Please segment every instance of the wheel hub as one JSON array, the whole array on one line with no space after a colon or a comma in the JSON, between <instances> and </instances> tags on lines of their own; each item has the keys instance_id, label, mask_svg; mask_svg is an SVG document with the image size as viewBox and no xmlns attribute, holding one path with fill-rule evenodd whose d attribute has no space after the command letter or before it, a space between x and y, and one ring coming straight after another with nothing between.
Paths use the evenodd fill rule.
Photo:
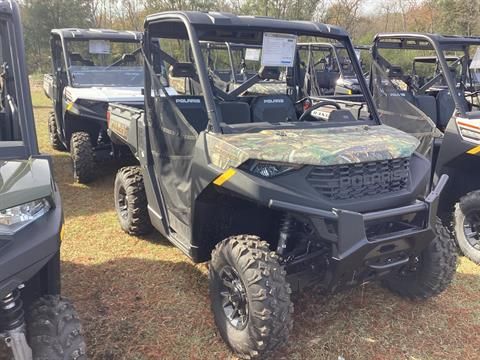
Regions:
<instances>
[{"instance_id":1,"label":"wheel hub","mask_svg":"<svg viewBox=\"0 0 480 360\"><path fill-rule=\"evenodd\" d=\"M222 281L222 287L221 292L223 309L226 317L232 326L238 329L242 329L247 325L248 319L248 305L246 289L237 272L230 266L228 265L223 268L220 276Z\"/></svg>"},{"instance_id":2,"label":"wheel hub","mask_svg":"<svg viewBox=\"0 0 480 360\"><path fill-rule=\"evenodd\" d=\"M465 217L463 227L465 236L470 245L476 249L476 250L480 250L480 212L476 211L472 211L474 212L468 213Z\"/></svg>"}]
</instances>

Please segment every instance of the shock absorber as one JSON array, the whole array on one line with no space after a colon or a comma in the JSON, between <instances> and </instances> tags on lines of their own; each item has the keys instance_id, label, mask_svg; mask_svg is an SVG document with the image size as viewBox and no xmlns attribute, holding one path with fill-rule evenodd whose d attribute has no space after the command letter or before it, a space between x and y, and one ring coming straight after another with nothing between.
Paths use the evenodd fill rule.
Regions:
<instances>
[{"instance_id":1,"label":"shock absorber","mask_svg":"<svg viewBox=\"0 0 480 360\"><path fill-rule=\"evenodd\" d=\"M16 329L24 324L24 316L23 303L20 297L20 291L16 289L7 295L7 296L0 300L0 331L3 332L10 330Z\"/></svg>"},{"instance_id":2,"label":"shock absorber","mask_svg":"<svg viewBox=\"0 0 480 360\"><path fill-rule=\"evenodd\" d=\"M0 340L3 340L6 346L10 349L14 359L31 360L32 358L32 351L27 342L25 334L25 316L23 308L23 303L20 297L20 291L16 289L0 300Z\"/></svg>"},{"instance_id":3,"label":"shock absorber","mask_svg":"<svg viewBox=\"0 0 480 360\"><path fill-rule=\"evenodd\" d=\"M288 240L289 240L294 230L294 226L295 224L294 220L290 214L286 213L280 218L280 227L278 243L277 248L277 252L280 256L284 255L286 249L288 244Z\"/></svg>"}]
</instances>

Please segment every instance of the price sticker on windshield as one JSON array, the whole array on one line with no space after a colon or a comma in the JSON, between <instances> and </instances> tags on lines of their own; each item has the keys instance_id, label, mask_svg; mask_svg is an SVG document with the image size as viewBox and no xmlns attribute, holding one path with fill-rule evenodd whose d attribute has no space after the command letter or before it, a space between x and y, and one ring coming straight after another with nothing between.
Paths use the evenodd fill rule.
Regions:
<instances>
[{"instance_id":1,"label":"price sticker on windshield","mask_svg":"<svg viewBox=\"0 0 480 360\"><path fill-rule=\"evenodd\" d=\"M295 55L297 39L296 35L287 34L271 33L266 32L263 36L262 52L261 65L265 66L280 67L278 66L287 67L293 67Z\"/></svg>"},{"instance_id":2,"label":"price sticker on windshield","mask_svg":"<svg viewBox=\"0 0 480 360\"><path fill-rule=\"evenodd\" d=\"M109 41L103 40L89 40L89 53L92 54L110 54L111 52L111 45Z\"/></svg>"},{"instance_id":3,"label":"price sticker on windshield","mask_svg":"<svg viewBox=\"0 0 480 360\"><path fill-rule=\"evenodd\" d=\"M260 58L261 49L253 48L247 48L245 52L245 60L253 61L257 61L261 59Z\"/></svg>"}]
</instances>

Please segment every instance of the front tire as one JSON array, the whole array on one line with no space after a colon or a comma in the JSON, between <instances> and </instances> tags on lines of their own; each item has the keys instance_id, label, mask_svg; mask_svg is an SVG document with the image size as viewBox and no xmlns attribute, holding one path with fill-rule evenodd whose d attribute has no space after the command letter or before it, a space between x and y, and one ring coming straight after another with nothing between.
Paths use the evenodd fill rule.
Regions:
<instances>
[{"instance_id":1,"label":"front tire","mask_svg":"<svg viewBox=\"0 0 480 360\"><path fill-rule=\"evenodd\" d=\"M438 218L435 227L437 237L422 252L415 262L410 264L398 273L389 277L383 281L383 285L390 290L400 296L414 300L424 300L437 295L444 291L448 287L452 281L456 270L457 257L455 245L447 230Z\"/></svg>"},{"instance_id":2,"label":"front tire","mask_svg":"<svg viewBox=\"0 0 480 360\"><path fill-rule=\"evenodd\" d=\"M55 150L61 151L65 150L65 148L62 142L58 133L58 130L56 122L55 112L51 111L49 115L48 121L48 125L49 139L51 147Z\"/></svg>"},{"instance_id":3,"label":"front tire","mask_svg":"<svg viewBox=\"0 0 480 360\"><path fill-rule=\"evenodd\" d=\"M32 351L34 360L68 360L72 359L81 360L86 360L86 345L83 337L83 333L78 316L72 304L65 298L58 296L45 296L34 302L30 309L27 320L27 329L28 341Z\"/></svg>"},{"instance_id":4,"label":"front tire","mask_svg":"<svg viewBox=\"0 0 480 360\"><path fill-rule=\"evenodd\" d=\"M454 220L454 233L459 247L463 254L475 263L480 265L480 191L473 191L462 197L455 207L453 218Z\"/></svg>"},{"instance_id":5,"label":"front tire","mask_svg":"<svg viewBox=\"0 0 480 360\"><path fill-rule=\"evenodd\" d=\"M128 166L120 169L117 173L114 185L114 197L116 213L122 229L130 235L143 235L151 232L152 228L148 212L147 201L141 168L138 166Z\"/></svg>"},{"instance_id":6,"label":"front tire","mask_svg":"<svg viewBox=\"0 0 480 360\"><path fill-rule=\"evenodd\" d=\"M70 149L73 166L73 174L75 182L85 184L93 181L95 174L95 162L93 146L89 134L85 132L77 132L72 135L70 143Z\"/></svg>"},{"instance_id":7,"label":"front tire","mask_svg":"<svg viewBox=\"0 0 480 360\"><path fill-rule=\"evenodd\" d=\"M246 235L240 235L227 238L218 244L213 251L209 269L210 295L215 322L223 339L239 358L248 359L266 358L287 341L293 322L292 318L293 306L290 299L291 289L285 278L286 274L279 262L276 254L270 251L267 243L256 236Z\"/></svg>"}]
</instances>

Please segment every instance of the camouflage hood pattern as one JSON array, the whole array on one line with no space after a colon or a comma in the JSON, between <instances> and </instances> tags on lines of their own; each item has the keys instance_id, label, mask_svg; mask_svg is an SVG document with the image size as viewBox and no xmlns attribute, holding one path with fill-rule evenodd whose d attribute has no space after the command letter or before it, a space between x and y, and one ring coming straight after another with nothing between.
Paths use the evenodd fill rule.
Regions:
<instances>
[{"instance_id":1,"label":"camouflage hood pattern","mask_svg":"<svg viewBox=\"0 0 480 360\"><path fill-rule=\"evenodd\" d=\"M411 156L420 143L416 138L401 131L385 125L376 126L351 126L336 128L264 130L257 133L227 134L219 134L207 133L207 145L211 161L216 166L222 169L239 166L247 160L252 159L274 162L310 165L330 165L356 163L403 158Z\"/></svg>"}]
</instances>

